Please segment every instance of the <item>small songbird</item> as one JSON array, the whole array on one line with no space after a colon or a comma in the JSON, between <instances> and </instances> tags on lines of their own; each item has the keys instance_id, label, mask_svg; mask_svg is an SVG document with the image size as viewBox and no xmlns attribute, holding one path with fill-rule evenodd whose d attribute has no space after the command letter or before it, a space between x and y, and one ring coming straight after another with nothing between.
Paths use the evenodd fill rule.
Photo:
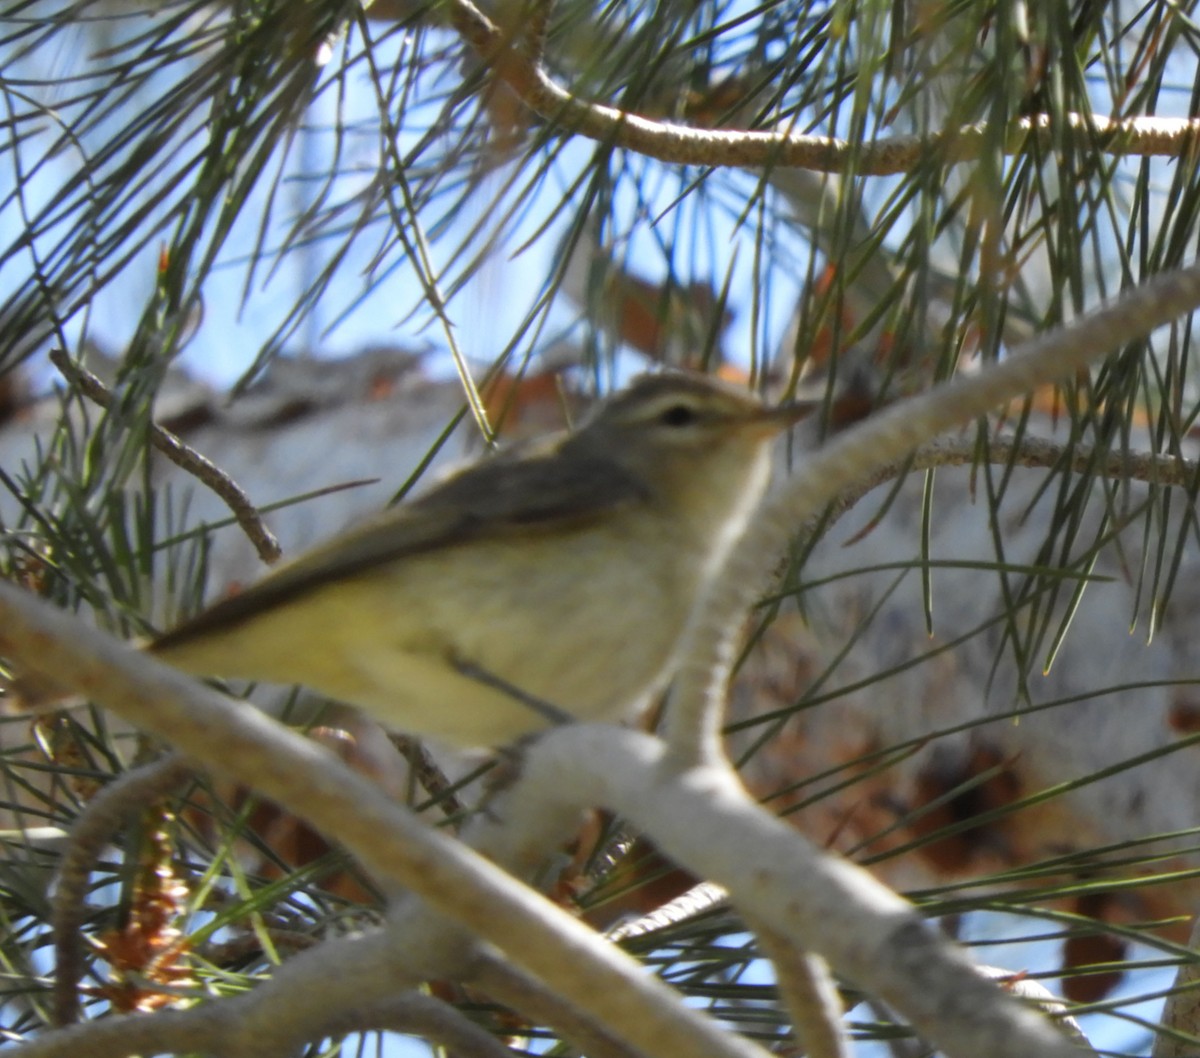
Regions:
<instances>
[{"instance_id":1,"label":"small songbird","mask_svg":"<svg viewBox=\"0 0 1200 1058\"><path fill-rule=\"evenodd\" d=\"M702 375L670 373L642 377L602 404L578 430L528 442L471 464L413 501L405 502L283 565L241 593L218 603L146 646L155 656L192 674L304 685L362 709L390 728L467 747L500 746L564 718L617 721L639 712L670 680L687 620L768 487L772 439L811 410L811 405L769 406L745 391Z\"/></svg>"}]
</instances>

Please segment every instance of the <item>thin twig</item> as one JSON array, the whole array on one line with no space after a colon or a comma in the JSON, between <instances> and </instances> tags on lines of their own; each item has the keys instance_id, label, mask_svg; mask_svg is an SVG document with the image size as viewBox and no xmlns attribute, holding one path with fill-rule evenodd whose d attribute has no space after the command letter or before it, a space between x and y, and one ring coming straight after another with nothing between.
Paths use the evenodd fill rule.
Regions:
<instances>
[{"instance_id":1,"label":"thin twig","mask_svg":"<svg viewBox=\"0 0 1200 1058\"><path fill-rule=\"evenodd\" d=\"M449 1054L474 1058L512 1058L513 1053L495 1035L471 1021L455 1007L433 996L411 991L386 999L362 1009L349 1008L341 1012L335 1012L326 1029L332 1036L340 1032L387 1031L418 1037L435 1045Z\"/></svg>"},{"instance_id":2,"label":"thin twig","mask_svg":"<svg viewBox=\"0 0 1200 1058\"><path fill-rule=\"evenodd\" d=\"M1197 1040L1200 1035L1200 966L1188 960L1180 965L1165 1003L1159 1028L1156 1032L1152 1052L1153 1058L1187 1058L1200 1050ZM1200 945L1200 919L1196 919L1188 945L1194 950Z\"/></svg>"},{"instance_id":3,"label":"thin twig","mask_svg":"<svg viewBox=\"0 0 1200 1058\"><path fill-rule=\"evenodd\" d=\"M262 935L257 932L246 933L224 942L206 944L196 949L198 955L206 961L218 967L226 967L248 958L262 955L265 949ZM322 938L310 933L267 926L264 931L272 946L278 951L297 951L308 950L324 942Z\"/></svg>"},{"instance_id":4,"label":"thin twig","mask_svg":"<svg viewBox=\"0 0 1200 1058\"><path fill-rule=\"evenodd\" d=\"M469 975L464 982L526 1018L534 1025L551 1025L579 1052L593 1058L641 1058L643 1052L632 1049L605 1025L596 1021L565 1001L552 989L492 952L483 949L476 957Z\"/></svg>"},{"instance_id":5,"label":"thin twig","mask_svg":"<svg viewBox=\"0 0 1200 1058\"><path fill-rule=\"evenodd\" d=\"M973 968L980 976L997 983L1008 992L1039 1010L1069 1038L1093 1056L1097 1054L1078 1022L1069 1012L1069 1005L1038 981L1024 976L1009 969L980 964Z\"/></svg>"},{"instance_id":6,"label":"thin twig","mask_svg":"<svg viewBox=\"0 0 1200 1058\"><path fill-rule=\"evenodd\" d=\"M549 26L554 5L554 0L528 0L524 28L524 50L528 61L540 68L545 49Z\"/></svg>"},{"instance_id":7,"label":"thin twig","mask_svg":"<svg viewBox=\"0 0 1200 1058\"><path fill-rule=\"evenodd\" d=\"M79 1016L78 983L82 974L83 948L81 928L86 917L86 901L92 869L100 854L130 813L143 807L170 791L194 771L194 765L179 754L172 755L125 773L110 783L86 805L74 822L59 870L53 901L52 915L55 955L54 1024L61 1026L75 1022Z\"/></svg>"},{"instance_id":8,"label":"thin twig","mask_svg":"<svg viewBox=\"0 0 1200 1058\"><path fill-rule=\"evenodd\" d=\"M416 781L447 817L457 817L465 812L465 806L455 793L455 786L421 740L400 734L388 732L391 742L405 759Z\"/></svg>"},{"instance_id":9,"label":"thin twig","mask_svg":"<svg viewBox=\"0 0 1200 1058\"><path fill-rule=\"evenodd\" d=\"M774 966L776 987L792 1020L797 1052L805 1054L809 1058L851 1058L852 1050L842 1023L842 1004L827 963L817 954L800 949L791 941L774 930L750 918L746 921L757 937L762 951Z\"/></svg>"},{"instance_id":10,"label":"thin twig","mask_svg":"<svg viewBox=\"0 0 1200 1058\"><path fill-rule=\"evenodd\" d=\"M984 122L925 136L895 136L864 144L836 138L783 132L702 129L657 121L601 104L582 100L554 82L524 48L513 48L508 36L468 0L449 0L451 19L458 33L533 112L562 130L670 163L711 167L798 167L822 172L879 175L905 174L934 157L946 165L975 159L991 148L996 138ZM1015 155L1033 140L1058 150L1071 143L1091 152L1106 152L1114 155L1184 157L1200 143L1200 120L1151 117L1109 118L1100 115L1067 113L1059 120L1043 114L1018 118L1009 125L1003 140L1003 151Z\"/></svg>"},{"instance_id":11,"label":"thin twig","mask_svg":"<svg viewBox=\"0 0 1200 1058\"><path fill-rule=\"evenodd\" d=\"M264 562L273 563L282 555L282 549L277 539L262 521L261 514L243 490L226 474L208 459L188 446L176 435L154 423L149 423L148 434L151 444L182 469L196 477L224 501ZM101 380L85 368L71 360L62 349L54 349L49 354L51 360L69 382L78 387L83 394L106 410L114 403L114 396Z\"/></svg>"},{"instance_id":12,"label":"thin twig","mask_svg":"<svg viewBox=\"0 0 1200 1058\"><path fill-rule=\"evenodd\" d=\"M1098 456L1093 446L1075 444L1069 447L1053 440L1024 436L1019 439L1008 437L989 437L986 458L987 463L1002 466L1010 464L1026 468L1053 468L1062 465L1071 472L1091 474L1116 480L1145 482L1164 487L1188 487L1200 480L1200 462L1172 455L1110 451ZM972 465L983 458L973 433L969 436L941 438L923 445L911 454L880 465L867 476L841 492L830 508L824 523L828 528L874 489L908 471L922 471L944 466Z\"/></svg>"},{"instance_id":13,"label":"thin twig","mask_svg":"<svg viewBox=\"0 0 1200 1058\"><path fill-rule=\"evenodd\" d=\"M700 882L677 897L630 921L623 921L605 931L605 937L616 944L634 937L644 938L659 931L673 928L697 916L729 905L728 892L723 888L710 882Z\"/></svg>"}]
</instances>

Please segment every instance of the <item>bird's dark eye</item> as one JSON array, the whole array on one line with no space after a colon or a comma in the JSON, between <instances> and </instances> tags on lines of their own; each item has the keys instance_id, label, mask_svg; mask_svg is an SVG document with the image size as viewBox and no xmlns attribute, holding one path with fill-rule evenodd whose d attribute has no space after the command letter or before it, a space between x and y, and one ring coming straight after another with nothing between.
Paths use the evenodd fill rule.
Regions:
<instances>
[{"instance_id":1,"label":"bird's dark eye","mask_svg":"<svg viewBox=\"0 0 1200 1058\"><path fill-rule=\"evenodd\" d=\"M695 422L697 418L695 408L685 404L675 404L665 409L660 415L659 420L663 425L671 427L680 427L689 425Z\"/></svg>"}]
</instances>

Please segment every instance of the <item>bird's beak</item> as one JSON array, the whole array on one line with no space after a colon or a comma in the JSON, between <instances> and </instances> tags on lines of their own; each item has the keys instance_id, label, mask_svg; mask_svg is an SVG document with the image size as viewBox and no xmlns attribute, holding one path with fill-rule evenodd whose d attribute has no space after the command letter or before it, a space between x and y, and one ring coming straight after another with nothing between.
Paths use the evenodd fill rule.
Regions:
<instances>
[{"instance_id":1,"label":"bird's beak","mask_svg":"<svg viewBox=\"0 0 1200 1058\"><path fill-rule=\"evenodd\" d=\"M776 406L763 408L760 414L755 416L750 425L758 432L773 434L786 430L819 409L822 402L818 400L789 401Z\"/></svg>"}]
</instances>

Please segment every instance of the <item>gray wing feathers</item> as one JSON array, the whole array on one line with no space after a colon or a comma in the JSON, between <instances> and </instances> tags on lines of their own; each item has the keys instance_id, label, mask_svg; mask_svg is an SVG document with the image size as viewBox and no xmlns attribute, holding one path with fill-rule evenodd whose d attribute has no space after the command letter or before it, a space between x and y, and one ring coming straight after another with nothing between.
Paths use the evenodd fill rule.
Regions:
<instances>
[{"instance_id":1,"label":"gray wing feathers","mask_svg":"<svg viewBox=\"0 0 1200 1058\"><path fill-rule=\"evenodd\" d=\"M389 510L274 571L241 593L215 604L154 642L153 648L168 648L216 628L229 627L320 586L410 554L462 544L472 540L530 534L584 524L605 513L645 498L643 485L609 459L571 460L567 467L555 451L544 458L498 456L462 470L420 498ZM496 473L495 460L507 462L505 473Z\"/></svg>"}]
</instances>

